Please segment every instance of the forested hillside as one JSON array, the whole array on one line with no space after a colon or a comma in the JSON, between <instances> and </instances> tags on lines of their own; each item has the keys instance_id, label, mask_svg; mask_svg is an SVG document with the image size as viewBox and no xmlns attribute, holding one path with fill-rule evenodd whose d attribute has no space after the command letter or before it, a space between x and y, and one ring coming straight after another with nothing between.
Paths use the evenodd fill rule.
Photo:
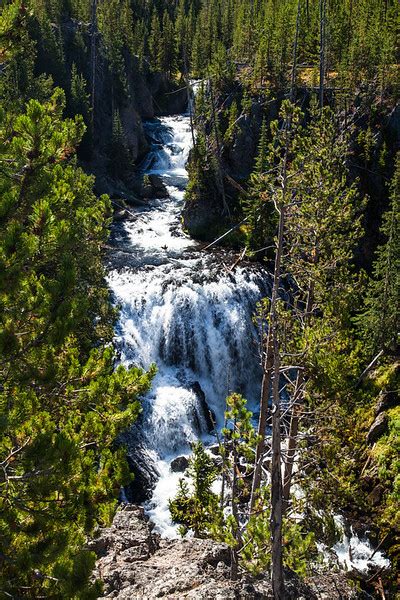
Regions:
<instances>
[{"instance_id":1,"label":"forested hillside","mask_svg":"<svg viewBox=\"0 0 400 600\"><path fill-rule=\"evenodd\" d=\"M132 334L135 315L154 302L150 293L169 294L170 310L148 313L161 329L160 362L185 372L190 398L200 402L201 412L182 416L184 433L195 424L201 439L205 421L216 442L213 455L198 440L168 510L181 532L227 544L232 581L246 574L271 580L274 599L286 598L289 573L306 580L323 568L337 570L339 564L325 560L340 538L338 519L369 535L376 552L384 551L391 565L353 576L356 597L396 598L400 542L399 436L400 222L400 7L395 0L3 0L0 5L0 596L6 598L98 598L104 586L92 576L96 558L90 540L113 519L123 487L133 481L129 467L136 472L136 485L144 485L136 464L147 457L145 452L127 462L126 431L138 419L144 429L151 421L147 411L140 422L144 396L157 403L156 370L151 361L124 360L123 325L118 324L119 347L115 339L119 310L106 282L106 262L130 236L129 221L142 223L140 211L165 210L177 197L170 237L160 236L158 254L141 268L152 277L146 299L132 306L125 344L142 342L147 357L153 338ZM217 400L205 395L199 354L210 373L225 365L221 356L232 341L229 369L239 372L244 361L236 335L244 321L220 329L231 297L221 295L242 281L258 300L252 308L258 344L244 378L257 388L257 405L252 415L241 385L230 390L220 416L215 412ZM146 254L161 224L137 229L126 251L125 273ZM178 242L192 236L190 260L201 257L190 276L155 270L187 263ZM173 137L170 116L183 113L190 129ZM181 165L171 168L190 142L187 188ZM194 302L210 282L206 318ZM170 397L163 405L166 423L176 404ZM242 290L236 294L233 313L241 315ZM173 302L190 278L194 280L189 292ZM218 372L217 380L235 380L230 372ZM128 300L142 292L140 284L129 291ZM200 322L206 322L208 335L195 331ZM159 125L167 127L160 139L153 133ZM170 370L166 394L174 394ZM168 355L168 335L171 329L174 346ZM177 405L184 406L187 396L177 396ZM214 346L214 364L205 349ZM149 500L148 489L135 495ZM162 176L166 155L171 164Z\"/></svg>"}]
</instances>

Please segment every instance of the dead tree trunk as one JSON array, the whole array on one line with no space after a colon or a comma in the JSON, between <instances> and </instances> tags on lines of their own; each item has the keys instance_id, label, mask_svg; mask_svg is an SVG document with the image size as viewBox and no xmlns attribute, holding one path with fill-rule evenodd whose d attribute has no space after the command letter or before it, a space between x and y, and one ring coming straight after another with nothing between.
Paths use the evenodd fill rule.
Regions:
<instances>
[{"instance_id":1,"label":"dead tree trunk","mask_svg":"<svg viewBox=\"0 0 400 600\"><path fill-rule=\"evenodd\" d=\"M304 397L304 387L305 381L304 370L298 372L296 380L295 389L293 397L293 405L290 424L288 445L287 454L284 472L283 487L283 512L285 513L289 505L290 495L295 457L298 445L298 435L300 418L301 414L300 408L303 403ZM307 323L310 319L313 307L314 297L314 282L310 280L307 295L307 301L305 309L304 322ZM314 249L313 256L314 265L317 260L317 255Z\"/></svg>"},{"instance_id":2,"label":"dead tree trunk","mask_svg":"<svg viewBox=\"0 0 400 600\"><path fill-rule=\"evenodd\" d=\"M326 7L326 0L320 0L320 46L319 85L319 99L320 107L322 110L324 103L324 90L325 68L325 29Z\"/></svg>"},{"instance_id":3,"label":"dead tree trunk","mask_svg":"<svg viewBox=\"0 0 400 600\"><path fill-rule=\"evenodd\" d=\"M273 386L272 431L272 450L271 473L271 514L270 518L271 536L271 577L274 600L284 600L284 595L282 532L283 506L282 483L282 475L281 466L282 462L281 443L281 415L279 390L280 368L279 343L276 330L277 326L276 322L273 326L274 332L274 353Z\"/></svg>"},{"instance_id":4,"label":"dead tree trunk","mask_svg":"<svg viewBox=\"0 0 400 600\"><path fill-rule=\"evenodd\" d=\"M92 22L91 41L91 115L92 127L95 119L95 111L96 89L96 78L97 56L97 37L98 33L97 20L97 6L98 0L92 0L92 14L91 18Z\"/></svg>"},{"instance_id":5,"label":"dead tree trunk","mask_svg":"<svg viewBox=\"0 0 400 600\"><path fill-rule=\"evenodd\" d=\"M265 449L265 441L270 387L272 372L274 364L273 332L271 327L272 319L276 306L278 298L281 273L281 267L285 221L284 223L285 211L284 207L287 190L287 164L289 140L289 123L285 123L286 135L286 144L285 153L282 170L282 192L283 200L282 205L279 209L279 221L278 236L274 268L274 274L269 317L269 328L265 356L263 364L263 375L260 404L260 411L258 427L258 440L256 448L249 513L251 515L254 510L259 493L261 483L262 465Z\"/></svg>"},{"instance_id":6,"label":"dead tree trunk","mask_svg":"<svg viewBox=\"0 0 400 600\"><path fill-rule=\"evenodd\" d=\"M234 518L236 527L235 536L236 545L231 548L231 578L233 581L238 579L239 561L239 552L241 547L240 524L238 509L238 484L237 480L238 476L238 457L235 437L233 434L232 439L232 497L231 506L232 514ZM234 421L234 434L236 429L236 418Z\"/></svg>"},{"instance_id":7,"label":"dead tree trunk","mask_svg":"<svg viewBox=\"0 0 400 600\"><path fill-rule=\"evenodd\" d=\"M256 447L254 469L250 505L250 515L254 510L259 493L259 489L261 484L262 464L265 450L265 433L267 424L269 396L272 370L273 364L273 353L271 331L269 329L267 340L266 349L266 353L263 366L263 373L259 419L258 426L258 441Z\"/></svg>"},{"instance_id":8,"label":"dead tree trunk","mask_svg":"<svg viewBox=\"0 0 400 600\"><path fill-rule=\"evenodd\" d=\"M285 207L283 203L280 208L278 238L274 272L275 288L275 294L271 302L271 309L270 330L272 331L273 361L272 404L272 439L271 443L272 449L271 474L271 512L270 521L272 546L271 551L271 575L274 600L284 600L284 593L283 562L282 555L282 526L283 508L282 485L282 470L281 465L282 461L281 444L281 418L279 388L280 368L280 353L278 335L278 321L277 306L279 286L281 274L281 268L285 222ZM286 167L285 165L284 184L286 190Z\"/></svg>"},{"instance_id":9,"label":"dead tree trunk","mask_svg":"<svg viewBox=\"0 0 400 600\"><path fill-rule=\"evenodd\" d=\"M301 4L300 0L298 0L297 11L295 36L293 52L293 61L291 79L291 83L290 98L293 103L295 99L296 76L297 64L298 40L299 35L300 17L300 10Z\"/></svg>"}]
</instances>

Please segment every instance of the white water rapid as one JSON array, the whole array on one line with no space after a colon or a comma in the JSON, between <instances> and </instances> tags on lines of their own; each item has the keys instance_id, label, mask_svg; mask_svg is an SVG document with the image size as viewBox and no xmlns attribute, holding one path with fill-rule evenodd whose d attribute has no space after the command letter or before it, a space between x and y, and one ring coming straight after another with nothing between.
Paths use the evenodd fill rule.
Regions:
<instances>
[{"instance_id":1,"label":"white water rapid","mask_svg":"<svg viewBox=\"0 0 400 600\"><path fill-rule=\"evenodd\" d=\"M145 503L147 513L163 537L177 537L177 529L170 520L168 500L174 497L181 474L172 472L169 465L175 457L190 455L190 443L200 439L211 441L208 407L212 410L218 426L222 426L226 395L232 391L242 392L256 412L261 380L257 334L252 319L257 301L269 292L269 278L266 272L255 266L230 268L235 258L222 252L204 253L198 244L185 235L179 222L187 179L185 167L192 143L189 114L153 120L145 124L147 134L152 143L152 149L146 158L144 167L147 174L159 176L167 187L169 198L151 200L146 207L135 209L131 219L113 225L113 247L108 281L116 304L120 306L120 317L116 332L116 342L122 364L140 366L146 369L154 362L159 369L150 391L143 401L143 413L140 419L123 438L129 453L156 479L151 499ZM343 539L332 549L343 568L365 571L372 565L377 567L387 566L388 562L380 551L375 553L368 540L346 533L343 518L335 517ZM137 476L133 484L138 488L147 482ZM321 546L321 555L327 555L330 551Z\"/></svg>"},{"instance_id":2,"label":"white water rapid","mask_svg":"<svg viewBox=\"0 0 400 600\"><path fill-rule=\"evenodd\" d=\"M168 499L174 496L180 474L171 472L169 465L172 458L190 453L190 443L200 438L209 438L210 420L207 405L213 412L218 425L222 424L226 397L230 391L242 392L251 402L257 399L260 382L257 336L252 320L257 301L268 292L268 276L256 267L239 267L229 270L235 259L227 254L202 252L199 246L182 232L180 216L187 179L185 167L192 142L189 114L153 120L145 124L146 132L152 143L152 150L146 158L144 167L147 174L159 176L167 187L169 198L149 201L148 206L135 210L135 217L114 226L114 255L118 255L118 266L111 269L108 279L115 301L121 309L116 338L122 364L148 368L153 362L159 367L151 389L143 403L143 414L138 425L125 438L129 445L139 439L142 453L156 468L158 479L151 500L147 502L147 512L162 535L172 537L177 533L169 518Z\"/></svg>"}]
</instances>

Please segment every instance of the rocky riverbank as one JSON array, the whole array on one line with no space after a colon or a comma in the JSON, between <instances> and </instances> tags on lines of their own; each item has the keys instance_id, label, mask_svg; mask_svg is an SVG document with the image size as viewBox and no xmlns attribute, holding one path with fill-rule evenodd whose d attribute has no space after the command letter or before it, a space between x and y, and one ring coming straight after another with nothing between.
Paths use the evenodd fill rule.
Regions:
<instances>
[{"instance_id":1,"label":"rocky riverbank","mask_svg":"<svg viewBox=\"0 0 400 600\"><path fill-rule=\"evenodd\" d=\"M247 575L235 582L230 581L230 552L226 545L203 539L164 540L152 531L152 525L147 521L142 508L131 504L123 504L117 512L111 527L101 531L99 537L90 545L98 557L94 577L101 579L104 585L103 598L115 598L121 600L151 600L157 598L172 600L190 599L203 600L267 600L272 599L270 582L268 576L252 577ZM320 573L302 583L294 573L287 573L287 600L351 600L359 597L343 573Z\"/></svg>"}]
</instances>

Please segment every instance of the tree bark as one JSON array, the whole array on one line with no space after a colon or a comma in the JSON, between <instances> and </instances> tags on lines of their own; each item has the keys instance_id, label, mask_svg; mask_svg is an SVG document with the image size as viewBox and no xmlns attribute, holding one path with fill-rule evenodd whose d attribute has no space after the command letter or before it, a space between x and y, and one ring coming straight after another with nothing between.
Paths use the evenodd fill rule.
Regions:
<instances>
[{"instance_id":1,"label":"tree bark","mask_svg":"<svg viewBox=\"0 0 400 600\"><path fill-rule=\"evenodd\" d=\"M281 273L281 268L285 221L285 209L284 205L287 188L287 166L288 146L289 140L288 136L289 124L286 122L286 144L285 155L283 163L282 174L283 181L282 185L283 199L282 205L279 211L279 217L278 236L274 268L274 274L269 317L269 327L265 359L263 365L263 375L260 405L260 413L258 427L258 440L256 448L250 505L250 516L254 510L258 496L261 482L262 462L264 454L266 430L269 396L269 392L274 361L273 333L271 326L278 298Z\"/></svg>"},{"instance_id":2,"label":"tree bark","mask_svg":"<svg viewBox=\"0 0 400 600\"><path fill-rule=\"evenodd\" d=\"M324 103L324 89L325 67L325 28L326 6L326 0L320 0L320 63L319 68L320 72L319 77L319 99L320 107L322 110Z\"/></svg>"},{"instance_id":3,"label":"tree bark","mask_svg":"<svg viewBox=\"0 0 400 600\"><path fill-rule=\"evenodd\" d=\"M298 372L296 380L295 391L293 401L293 406L290 424L287 455L284 472L283 487L283 513L285 514L289 504L294 463L297 447L297 437L299 428L300 414L300 407L303 403L303 399L304 371L302 370ZM314 282L310 280L308 289L304 320L306 324L309 321L314 301ZM314 264L317 259L317 255L314 250L313 257Z\"/></svg>"},{"instance_id":4,"label":"tree bark","mask_svg":"<svg viewBox=\"0 0 400 600\"><path fill-rule=\"evenodd\" d=\"M291 79L291 85L290 98L293 103L295 99L296 76L297 64L298 39L299 35L300 15L300 0L298 0L297 11L295 36L293 54L293 61Z\"/></svg>"},{"instance_id":5,"label":"tree bark","mask_svg":"<svg viewBox=\"0 0 400 600\"><path fill-rule=\"evenodd\" d=\"M237 502L238 500L238 487L237 483L238 467L238 460L235 436L233 434L232 439L233 468L232 477L232 497L231 506L232 514L235 520L236 529L235 534L236 545L231 548L231 580L236 581L238 578L238 566L239 568L238 554L241 546L240 525ZM236 418L234 424L234 434L236 430Z\"/></svg>"},{"instance_id":6,"label":"tree bark","mask_svg":"<svg viewBox=\"0 0 400 600\"><path fill-rule=\"evenodd\" d=\"M282 522L283 512L281 454L281 418L279 388L280 364L277 305L282 257L285 222L285 207L283 203L280 210L277 249L275 261L274 279L276 279L275 294L271 303L271 312L270 329L272 333L273 355L272 409L272 434L271 489L271 515L270 520L272 548L271 553L271 575L274 600L284 600L283 560L282 555ZM286 167L285 165L284 185L286 190Z\"/></svg>"},{"instance_id":7,"label":"tree bark","mask_svg":"<svg viewBox=\"0 0 400 600\"><path fill-rule=\"evenodd\" d=\"M92 125L94 124L95 114L96 87L96 76L97 54L97 8L98 0L92 0L92 15L91 50L91 110L92 108L91 115Z\"/></svg>"}]
</instances>

